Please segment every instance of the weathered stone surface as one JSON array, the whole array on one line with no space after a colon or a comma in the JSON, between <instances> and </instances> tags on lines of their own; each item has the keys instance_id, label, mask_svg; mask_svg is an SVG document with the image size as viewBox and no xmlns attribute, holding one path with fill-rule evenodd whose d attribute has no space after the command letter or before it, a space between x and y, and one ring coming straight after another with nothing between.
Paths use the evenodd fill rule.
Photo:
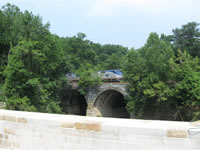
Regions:
<instances>
[{"instance_id":1,"label":"weathered stone surface","mask_svg":"<svg viewBox=\"0 0 200 150\"><path fill-rule=\"evenodd\" d=\"M12 135L15 135L16 134L14 130L9 128L4 128L4 133Z\"/></svg>"},{"instance_id":2,"label":"weathered stone surface","mask_svg":"<svg viewBox=\"0 0 200 150\"><path fill-rule=\"evenodd\" d=\"M24 124L28 123L28 120L25 118L17 118L17 122L19 123L23 123Z\"/></svg>"},{"instance_id":3,"label":"weathered stone surface","mask_svg":"<svg viewBox=\"0 0 200 150\"><path fill-rule=\"evenodd\" d=\"M126 96L127 94L126 92L126 88L125 88L127 84L128 83L123 83L118 82L114 83L106 83L102 84L99 86L95 88L89 89L89 91L86 96L87 101L88 105L90 103L94 103L94 102L101 93L108 90L113 90L117 91L123 95Z\"/></svg>"},{"instance_id":4,"label":"weathered stone surface","mask_svg":"<svg viewBox=\"0 0 200 150\"><path fill-rule=\"evenodd\" d=\"M94 131L98 132L101 131L101 124L99 123L86 123L76 122L75 124L75 128L78 129L85 130Z\"/></svg>"},{"instance_id":5,"label":"weathered stone surface","mask_svg":"<svg viewBox=\"0 0 200 150\"><path fill-rule=\"evenodd\" d=\"M188 122L157 121L153 121L132 119L123 119L91 117L87 117L67 115L61 115L40 113L22 112L16 111L0 110L0 115L8 114L7 115L27 118L28 124L25 125L7 121L0 121L0 132L3 138L0 138L0 150L21 150L112 150L134 150L132 149L141 150L199 150L200 139L199 134L189 134L187 129L196 128ZM4 135L9 135L7 140ZM74 126L69 123L74 123ZM5 140L9 143L4 143Z\"/></svg>"},{"instance_id":6,"label":"weathered stone surface","mask_svg":"<svg viewBox=\"0 0 200 150\"><path fill-rule=\"evenodd\" d=\"M75 126L76 125L72 122L62 122L60 125L60 127L65 128L74 128Z\"/></svg>"},{"instance_id":7,"label":"weathered stone surface","mask_svg":"<svg viewBox=\"0 0 200 150\"><path fill-rule=\"evenodd\" d=\"M166 137L175 138L187 138L187 132L188 131L184 130L170 129L166 131Z\"/></svg>"},{"instance_id":8,"label":"weathered stone surface","mask_svg":"<svg viewBox=\"0 0 200 150\"><path fill-rule=\"evenodd\" d=\"M12 116L10 116L4 115L3 118L3 120L7 121L16 122L16 117Z\"/></svg>"},{"instance_id":9,"label":"weathered stone surface","mask_svg":"<svg viewBox=\"0 0 200 150\"><path fill-rule=\"evenodd\" d=\"M94 106L92 105L94 104L88 104L87 112L87 116L91 116L102 117L102 115L100 111Z\"/></svg>"}]
</instances>

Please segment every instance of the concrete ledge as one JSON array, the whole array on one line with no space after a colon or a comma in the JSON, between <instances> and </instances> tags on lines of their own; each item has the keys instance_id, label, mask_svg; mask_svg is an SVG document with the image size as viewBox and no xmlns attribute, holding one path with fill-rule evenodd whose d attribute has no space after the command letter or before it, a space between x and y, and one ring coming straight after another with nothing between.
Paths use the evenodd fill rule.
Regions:
<instances>
[{"instance_id":1,"label":"concrete ledge","mask_svg":"<svg viewBox=\"0 0 200 150\"><path fill-rule=\"evenodd\" d=\"M42 113L22 112L16 111L0 110L0 147L11 150L46 150L44 149L53 150L57 150L70 149L81 150L85 149L92 150L112 150L110 149L119 150L133 150L131 149L141 150L199 150L200 144L200 133L193 134L189 133L190 129L199 128L198 122L193 123L185 122L157 121L147 120L125 119L104 118L96 117L86 117L67 115L48 114Z\"/></svg>"}]
</instances>

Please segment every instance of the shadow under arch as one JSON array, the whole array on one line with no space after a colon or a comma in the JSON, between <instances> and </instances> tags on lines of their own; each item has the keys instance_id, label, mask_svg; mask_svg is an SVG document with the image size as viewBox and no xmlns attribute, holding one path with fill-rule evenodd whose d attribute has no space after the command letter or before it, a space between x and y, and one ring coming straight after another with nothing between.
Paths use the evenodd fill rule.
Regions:
<instances>
[{"instance_id":1,"label":"shadow under arch","mask_svg":"<svg viewBox=\"0 0 200 150\"><path fill-rule=\"evenodd\" d=\"M100 93L95 101L94 106L95 107L99 110L103 118L104 117L121 118L130 118L130 116L125 107L126 105L124 97L119 91L115 90L106 90Z\"/></svg>"},{"instance_id":2,"label":"shadow under arch","mask_svg":"<svg viewBox=\"0 0 200 150\"><path fill-rule=\"evenodd\" d=\"M68 90L63 98L62 103L63 112L67 114L77 115L86 116L87 105L88 107L85 97L82 95L81 95L79 91L74 89L70 89L72 90Z\"/></svg>"}]
</instances>

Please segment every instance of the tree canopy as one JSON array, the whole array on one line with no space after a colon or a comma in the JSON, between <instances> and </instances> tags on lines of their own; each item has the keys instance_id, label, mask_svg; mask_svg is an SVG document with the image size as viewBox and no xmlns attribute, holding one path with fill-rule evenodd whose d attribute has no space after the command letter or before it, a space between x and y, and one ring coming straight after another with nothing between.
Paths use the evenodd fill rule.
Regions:
<instances>
[{"instance_id":1,"label":"tree canopy","mask_svg":"<svg viewBox=\"0 0 200 150\"><path fill-rule=\"evenodd\" d=\"M0 100L5 102L8 109L57 113L64 113L63 109L61 105L62 99L68 87L68 83L66 75L69 73L77 73L80 78L78 85L79 92L84 95L89 87L101 84L101 80L96 74L98 70L117 69L123 69L124 81L128 83L127 90L128 94L126 107L129 112L137 118L145 118L144 116L149 114L159 119L182 120L196 120L200 118L200 34L199 23L194 22L190 22L180 27L172 30L172 35L161 34L161 37L156 33L150 33L149 37L145 45L138 49L132 49L119 45L108 44L102 45L88 40L86 34L80 33L71 37L63 37L53 34L49 31L50 23L43 23L42 19L39 15L35 15L28 10L22 11L16 6L8 3L0 9L0 90L4 89L4 93L0 91Z\"/></svg>"},{"instance_id":2,"label":"tree canopy","mask_svg":"<svg viewBox=\"0 0 200 150\"><path fill-rule=\"evenodd\" d=\"M66 74L74 71L80 75L80 83L79 81L80 90L84 94L84 89L90 86L100 84L100 79L93 76L95 69L95 71L112 67L121 68L121 57L125 56L128 48L118 45L102 45L86 39L86 35L83 33L79 33L72 37L60 37L50 33L49 29L50 25L49 23L44 24L40 16L26 10L23 12L16 6L8 3L0 9L0 83L4 85L5 93L6 97L5 101L8 109L31 111L50 112L62 112L62 108L60 105L64 93L64 89L68 86Z\"/></svg>"},{"instance_id":3,"label":"tree canopy","mask_svg":"<svg viewBox=\"0 0 200 150\"><path fill-rule=\"evenodd\" d=\"M176 58L171 47L155 33L151 33L144 47L136 51L131 49L126 56L126 60L123 71L124 71L124 79L128 81L128 85L127 89L129 94L128 99L127 108L135 117L139 118L143 116L147 113L155 115L159 119L168 119L167 113L171 114L170 119L173 120L195 120L200 118L200 94L199 96L200 90L200 73L199 58L195 58L191 57L187 51L179 51Z\"/></svg>"}]
</instances>

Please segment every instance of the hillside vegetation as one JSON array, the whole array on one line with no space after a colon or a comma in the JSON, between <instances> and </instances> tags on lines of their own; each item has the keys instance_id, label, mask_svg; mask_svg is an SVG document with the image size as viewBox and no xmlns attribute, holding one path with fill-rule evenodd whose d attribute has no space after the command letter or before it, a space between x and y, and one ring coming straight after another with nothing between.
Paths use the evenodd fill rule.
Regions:
<instances>
[{"instance_id":1,"label":"hillside vegetation","mask_svg":"<svg viewBox=\"0 0 200 150\"><path fill-rule=\"evenodd\" d=\"M160 113L168 113L163 111L169 109L173 110L173 116L174 120L195 120L200 119L200 46L200 37L199 24L195 22L191 22L179 28L174 29L172 35L159 35L151 32L145 45L138 49L129 49L123 46L110 44L103 45L89 41L84 33L79 33L72 37L60 37L54 34L49 31L50 23L44 24L41 17L28 11L22 12L16 5L7 4L0 9L0 101L5 101L7 109L56 113L63 113L61 102L68 84L66 77L67 73L75 72L80 75L80 81L79 85L83 95L87 86L99 84L101 81L97 78L95 79L92 75L96 70L117 69L122 69L124 74L124 80L128 82L127 90L129 95L126 99L127 103L126 107L129 112L135 115L135 117L140 118L148 110Z\"/></svg>"}]
</instances>

